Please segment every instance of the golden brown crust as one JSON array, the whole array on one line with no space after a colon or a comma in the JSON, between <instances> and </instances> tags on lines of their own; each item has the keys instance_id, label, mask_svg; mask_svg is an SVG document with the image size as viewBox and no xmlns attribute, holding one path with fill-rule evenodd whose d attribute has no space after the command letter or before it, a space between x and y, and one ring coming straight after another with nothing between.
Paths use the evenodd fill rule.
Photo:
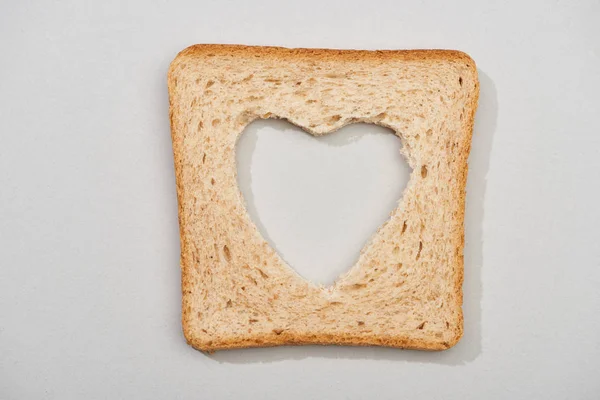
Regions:
<instances>
[{"instance_id":1,"label":"golden brown crust","mask_svg":"<svg viewBox=\"0 0 600 400\"><path fill-rule=\"evenodd\" d=\"M479 95L479 84L477 70L475 62L467 55L462 53L468 60L467 64L475 80L475 84L470 101L466 107L469 117L465 119L466 126L464 130L464 135L459 158L461 167L459 175L460 182L457 188L460 192L458 196L459 200L459 212L457 218L461 227L464 227L464 223L466 196L466 187L468 171L468 161L471 145L472 134L474 125L475 113L477 108ZM463 253L464 245L464 228L460 233L457 246L458 255L455 267L455 282L457 301L460 308L459 320L460 318L459 329L454 342L451 343L450 347L454 346L463 336L464 318L462 310L463 298L463 293L462 288L464 280L464 257Z\"/></svg>"},{"instance_id":2,"label":"golden brown crust","mask_svg":"<svg viewBox=\"0 0 600 400\"><path fill-rule=\"evenodd\" d=\"M467 117L464 121L464 128L459 156L460 171L456 174L459 181L457 186L458 212L456 218L460 226L464 226L465 191L471 138L479 91L476 67L472 59L463 52L451 50L385 50L379 51L357 50L297 49L275 47L257 47L234 45L193 45L180 52L169 68L168 82L170 97L170 113L177 187L181 243L182 293L182 322L184 333L189 344L202 351L211 351L233 348L312 344L330 344L364 346L373 345L410 349L441 350L449 348L456 344L463 334L462 295L464 230L457 231L453 242L457 252L454 265L455 295L459 323L451 339L437 340L421 339L409 334L390 336L379 334L311 334L289 331L277 333L263 333L249 334L244 337L224 337L202 338L198 336L192 323L195 317L192 313L192 294L194 290L191 270L193 261L190 257L194 244L188 240L185 231L187 224L185 211L183 206L185 189L182 176L184 168L182 135L177 129L180 110L173 102L173 94L176 89L177 83L174 68L184 62L193 61L196 57L229 56L233 58L250 57L267 57L289 61L294 58L315 60L319 62L328 61L385 61L389 59L416 60L451 60L463 63L471 70L475 85L465 109Z\"/></svg>"},{"instance_id":3,"label":"golden brown crust","mask_svg":"<svg viewBox=\"0 0 600 400\"><path fill-rule=\"evenodd\" d=\"M230 349L254 347L272 347L284 345L333 345L356 346L377 346L404 349L437 351L442 350L446 350L454 346L461 337L457 335L453 340L437 342L416 339L411 337L401 337L380 335L360 336L351 335L347 334L343 335L327 334L296 334L289 332L285 332L278 335L274 333L272 334L260 335L244 338L227 338L220 340L214 340L204 341L197 339L187 339L187 343L199 350L206 352L211 352Z\"/></svg>"},{"instance_id":4,"label":"golden brown crust","mask_svg":"<svg viewBox=\"0 0 600 400\"><path fill-rule=\"evenodd\" d=\"M433 49L395 50L359 50L310 48L291 48L268 46L227 45L217 44L196 44L188 47L180 52L175 59L187 56L208 56L221 55L225 54L233 56L245 55L246 56L272 56L288 60L291 57L331 59L338 60L353 60L365 58L385 60L391 58L396 59L401 58L407 60L439 59L446 60L452 59L464 61L475 67L475 63L469 55L461 51L455 50Z\"/></svg>"}]
</instances>

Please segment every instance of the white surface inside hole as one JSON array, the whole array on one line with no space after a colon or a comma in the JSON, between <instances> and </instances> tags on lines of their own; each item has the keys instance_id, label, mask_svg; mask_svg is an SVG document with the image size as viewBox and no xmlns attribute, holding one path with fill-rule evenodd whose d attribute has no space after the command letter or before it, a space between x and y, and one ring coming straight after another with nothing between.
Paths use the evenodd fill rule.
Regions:
<instances>
[{"instance_id":1,"label":"white surface inside hole","mask_svg":"<svg viewBox=\"0 0 600 400\"><path fill-rule=\"evenodd\" d=\"M400 151L402 142L391 130L371 124L355 124L321 137L315 137L284 120L260 120L249 125L242 134L236 147L237 157L238 183L245 200L248 212L261 234L292 268L309 281L328 286L356 263L361 250L397 206L408 181L411 170Z\"/></svg>"}]
</instances>

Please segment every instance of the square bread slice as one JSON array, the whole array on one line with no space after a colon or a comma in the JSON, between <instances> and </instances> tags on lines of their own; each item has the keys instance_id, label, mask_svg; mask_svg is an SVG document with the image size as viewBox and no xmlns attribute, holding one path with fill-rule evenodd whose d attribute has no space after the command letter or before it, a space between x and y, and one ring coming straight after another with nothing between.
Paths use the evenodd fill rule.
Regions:
<instances>
[{"instance_id":1,"label":"square bread slice","mask_svg":"<svg viewBox=\"0 0 600 400\"><path fill-rule=\"evenodd\" d=\"M180 52L172 63L168 73L172 135L176 173L181 245L183 331L189 344L204 352L230 348L297 344L376 345L415 349L440 350L453 346L463 334L462 300L465 190L468 157L479 89L475 62L463 52L441 50L373 51L305 49L227 45L194 45ZM402 141L404 155L413 170L403 196L389 218L363 248L356 264L331 287L321 287L304 280L267 244L248 215L236 179L236 143L246 126L257 118L283 118L314 135L323 135L355 122L373 123L392 129Z\"/></svg>"}]
</instances>

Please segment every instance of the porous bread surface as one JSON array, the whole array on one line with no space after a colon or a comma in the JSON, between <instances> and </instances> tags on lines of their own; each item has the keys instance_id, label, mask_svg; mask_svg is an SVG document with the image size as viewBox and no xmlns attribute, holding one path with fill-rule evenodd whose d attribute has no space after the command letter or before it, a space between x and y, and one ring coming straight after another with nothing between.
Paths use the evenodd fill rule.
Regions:
<instances>
[{"instance_id":1,"label":"porous bread surface","mask_svg":"<svg viewBox=\"0 0 600 400\"><path fill-rule=\"evenodd\" d=\"M379 51L303 49L222 45L194 45L182 51L171 64L168 75L172 136L175 160L181 244L182 292L182 319L185 338L193 347L206 351L237 347L307 344L378 345L416 349L439 350L453 346L462 336L463 226L467 160L479 90L475 62L463 52L441 50ZM245 127L257 118L283 118L317 136L329 133L354 122L374 123L392 129L403 143L403 153L413 170L399 205L363 248L356 264L330 287L320 287L303 279L267 244L248 215L236 179L235 145Z\"/></svg>"}]
</instances>

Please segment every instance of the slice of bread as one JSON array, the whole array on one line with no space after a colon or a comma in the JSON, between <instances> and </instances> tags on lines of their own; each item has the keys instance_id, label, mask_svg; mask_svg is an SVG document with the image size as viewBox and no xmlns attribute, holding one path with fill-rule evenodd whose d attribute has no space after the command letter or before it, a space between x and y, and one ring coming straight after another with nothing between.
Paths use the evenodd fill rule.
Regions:
<instances>
[{"instance_id":1,"label":"slice of bread","mask_svg":"<svg viewBox=\"0 0 600 400\"><path fill-rule=\"evenodd\" d=\"M378 345L403 348L437 350L451 348L463 333L462 299L465 189L468 156L479 90L476 66L472 59L462 52L441 50L375 51L300 49L222 45L194 45L182 51L171 64L168 75L170 113L176 173L181 244L183 330L189 345L204 351L241 347L304 344ZM258 118L283 118L315 135L323 135L355 122L375 123L392 129L402 140L403 152L413 170L401 202L362 250L357 263L331 287L320 287L304 280L267 244L249 217L236 182L235 145L247 124Z\"/></svg>"}]
</instances>

